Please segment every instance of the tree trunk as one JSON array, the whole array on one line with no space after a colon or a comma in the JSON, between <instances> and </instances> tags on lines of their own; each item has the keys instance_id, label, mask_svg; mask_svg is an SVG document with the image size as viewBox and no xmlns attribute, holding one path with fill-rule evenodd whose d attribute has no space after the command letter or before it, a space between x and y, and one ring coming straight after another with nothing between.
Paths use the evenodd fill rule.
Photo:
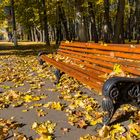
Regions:
<instances>
[{"instance_id":1,"label":"tree trunk","mask_svg":"<svg viewBox=\"0 0 140 140\"><path fill-rule=\"evenodd\" d=\"M137 36L136 34L137 38L137 45L139 43L140 39L140 0L137 0L136 3L136 32Z\"/></svg>"},{"instance_id":2,"label":"tree trunk","mask_svg":"<svg viewBox=\"0 0 140 140\"><path fill-rule=\"evenodd\" d=\"M96 26L95 13L95 7L92 6L94 5L90 2L88 3L89 7L89 11L91 19L91 32L92 40L96 41L94 42L97 43L98 43L98 36Z\"/></svg>"},{"instance_id":3,"label":"tree trunk","mask_svg":"<svg viewBox=\"0 0 140 140\"><path fill-rule=\"evenodd\" d=\"M77 12L77 28L78 36L78 40L82 42L87 42L88 41L87 30L85 24L85 19L83 17L81 12Z\"/></svg>"},{"instance_id":4,"label":"tree trunk","mask_svg":"<svg viewBox=\"0 0 140 140\"><path fill-rule=\"evenodd\" d=\"M32 42L32 35L31 28L29 28L28 31L28 33L27 33L29 37L28 37L30 42L31 40ZM27 40L25 39L26 33L23 32L23 40Z\"/></svg>"},{"instance_id":5,"label":"tree trunk","mask_svg":"<svg viewBox=\"0 0 140 140\"><path fill-rule=\"evenodd\" d=\"M56 10L56 45L59 45L62 40L62 36L61 25L61 21L59 11L60 13L59 9L59 5Z\"/></svg>"},{"instance_id":6,"label":"tree trunk","mask_svg":"<svg viewBox=\"0 0 140 140\"><path fill-rule=\"evenodd\" d=\"M62 22L65 32L66 37L67 38L65 39L70 41L69 32L67 24L67 18L66 18L64 9L61 2L58 2L57 5L58 5L57 10L58 8L58 13L60 22Z\"/></svg>"},{"instance_id":7,"label":"tree trunk","mask_svg":"<svg viewBox=\"0 0 140 140\"><path fill-rule=\"evenodd\" d=\"M45 2L45 0L42 0L43 16L44 26L45 39L46 45L50 46L49 36L48 31L47 17L46 7Z\"/></svg>"},{"instance_id":8,"label":"tree trunk","mask_svg":"<svg viewBox=\"0 0 140 140\"><path fill-rule=\"evenodd\" d=\"M83 13L88 10L87 8L83 7L84 1L85 0L75 0L76 15L76 20L77 24L76 22L78 29L77 27L78 33L77 32L78 36L78 40L83 42L87 42L89 39L88 26L87 28L88 21L85 20L87 20L87 16Z\"/></svg>"},{"instance_id":9,"label":"tree trunk","mask_svg":"<svg viewBox=\"0 0 140 140\"><path fill-rule=\"evenodd\" d=\"M61 23L58 23L56 29L56 37L57 37L56 41L56 45L59 45L63 38L62 35L63 37L61 29Z\"/></svg>"},{"instance_id":10,"label":"tree trunk","mask_svg":"<svg viewBox=\"0 0 140 140\"><path fill-rule=\"evenodd\" d=\"M15 14L14 1L15 0L11 0L11 7L12 13L12 17L13 31L13 39L14 45L16 48L18 44L17 43L17 38L16 25Z\"/></svg>"},{"instance_id":11,"label":"tree trunk","mask_svg":"<svg viewBox=\"0 0 140 140\"><path fill-rule=\"evenodd\" d=\"M40 35L40 41L43 42L43 36L42 32L43 28L43 18L42 13L41 4L39 0L37 0L38 11L40 24L40 31L38 28L38 31Z\"/></svg>"},{"instance_id":12,"label":"tree trunk","mask_svg":"<svg viewBox=\"0 0 140 140\"><path fill-rule=\"evenodd\" d=\"M97 25L98 37L99 40L102 40L102 27L101 29L102 24L102 20L101 16L102 18L101 13L97 18Z\"/></svg>"},{"instance_id":13,"label":"tree trunk","mask_svg":"<svg viewBox=\"0 0 140 140\"><path fill-rule=\"evenodd\" d=\"M31 40L34 41L35 41L34 33L32 27L31 29Z\"/></svg>"},{"instance_id":14,"label":"tree trunk","mask_svg":"<svg viewBox=\"0 0 140 140\"><path fill-rule=\"evenodd\" d=\"M44 43L45 41L45 32L46 31L42 30L43 40Z\"/></svg>"},{"instance_id":15,"label":"tree trunk","mask_svg":"<svg viewBox=\"0 0 140 140\"><path fill-rule=\"evenodd\" d=\"M35 26L33 29L35 40L35 42L38 42L38 38Z\"/></svg>"},{"instance_id":16,"label":"tree trunk","mask_svg":"<svg viewBox=\"0 0 140 140\"><path fill-rule=\"evenodd\" d=\"M104 23L103 27L104 25L103 29L104 37L104 42L109 43L110 43L110 39L112 31L112 29L109 15L109 9L110 5L109 0L104 0L104 12L105 10L104 15Z\"/></svg>"},{"instance_id":17,"label":"tree trunk","mask_svg":"<svg viewBox=\"0 0 140 140\"><path fill-rule=\"evenodd\" d=\"M69 34L70 40L73 40L74 38L74 32L73 23L72 19L69 19Z\"/></svg>"},{"instance_id":18,"label":"tree trunk","mask_svg":"<svg viewBox=\"0 0 140 140\"><path fill-rule=\"evenodd\" d=\"M114 32L113 43L123 43L124 41L124 32L122 31L124 31L123 27L124 29L123 24L124 26L124 14L125 4L125 0L119 0L118 3L117 13L116 18Z\"/></svg>"},{"instance_id":19,"label":"tree trunk","mask_svg":"<svg viewBox=\"0 0 140 140\"><path fill-rule=\"evenodd\" d=\"M39 35L38 40L38 41L42 42L43 38L42 40L42 34L41 30L39 30L36 26L36 30L38 33L38 37Z\"/></svg>"}]
</instances>

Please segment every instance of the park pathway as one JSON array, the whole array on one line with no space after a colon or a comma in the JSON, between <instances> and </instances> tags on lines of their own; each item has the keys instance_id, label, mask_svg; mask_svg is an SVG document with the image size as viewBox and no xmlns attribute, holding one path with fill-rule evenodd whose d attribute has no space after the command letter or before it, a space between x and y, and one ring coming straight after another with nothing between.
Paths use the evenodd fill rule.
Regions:
<instances>
[{"instance_id":1,"label":"park pathway","mask_svg":"<svg viewBox=\"0 0 140 140\"><path fill-rule=\"evenodd\" d=\"M102 97L98 95L91 90L80 84L80 83L64 74L59 84L54 86L53 82L55 78L52 72L55 69L47 65L43 67L38 64L37 54L40 50L35 47L27 47L27 46L23 49L14 49L6 47L5 50L3 46L0 51L0 127L0 140L4 139L11 140L24 140L28 139L49 140L53 139L58 140L90 140L95 139L100 136L95 130L96 124L101 122L103 113L100 108ZM129 106L124 106L119 112L115 114L114 119L118 119L121 113L122 116L117 125L111 125L112 132L109 128L106 135L111 137L115 135L122 138L122 134L126 135L127 124L131 122L127 120L131 117L131 121L138 121L137 115L140 115L136 109ZM132 119L132 115L135 114L135 115ZM105 134L102 132L103 136Z\"/></svg>"}]
</instances>

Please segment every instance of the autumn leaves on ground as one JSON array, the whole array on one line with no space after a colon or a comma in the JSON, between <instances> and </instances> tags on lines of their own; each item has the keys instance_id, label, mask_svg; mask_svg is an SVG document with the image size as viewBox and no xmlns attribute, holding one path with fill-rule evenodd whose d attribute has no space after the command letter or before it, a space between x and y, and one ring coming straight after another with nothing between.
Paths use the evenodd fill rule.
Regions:
<instances>
[{"instance_id":1,"label":"autumn leaves on ground","mask_svg":"<svg viewBox=\"0 0 140 140\"><path fill-rule=\"evenodd\" d=\"M105 127L99 130L96 130L96 124L102 122L102 118L103 114L101 106L101 102L102 96L100 96L96 93L87 88L86 86L79 83L79 82L65 74L62 77L59 84L53 86L53 81L55 80L54 73L53 75L54 68L49 65L40 66L37 59L37 53L41 50L46 50L43 44L21 44L20 48L13 48L10 44L6 45L1 43L0 46L0 140L29 140L33 139L40 140L93 140L111 139L126 140L140 139L140 111L133 107L128 105L122 106L115 114L113 118L114 124L113 122L111 126ZM61 59L59 55L54 58ZM49 51L53 48L49 49Z\"/></svg>"}]
</instances>

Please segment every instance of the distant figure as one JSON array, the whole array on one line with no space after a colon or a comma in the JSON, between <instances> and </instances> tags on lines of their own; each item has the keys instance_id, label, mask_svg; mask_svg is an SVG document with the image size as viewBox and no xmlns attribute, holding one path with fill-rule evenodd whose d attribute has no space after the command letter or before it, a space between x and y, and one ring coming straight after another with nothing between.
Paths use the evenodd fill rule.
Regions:
<instances>
[{"instance_id":1,"label":"distant figure","mask_svg":"<svg viewBox=\"0 0 140 140\"><path fill-rule=\"evenodd\" d=\"M12 33L10 32L8 32L8 40L9 42L12 41Z\"/></svg>"}]
</instances>

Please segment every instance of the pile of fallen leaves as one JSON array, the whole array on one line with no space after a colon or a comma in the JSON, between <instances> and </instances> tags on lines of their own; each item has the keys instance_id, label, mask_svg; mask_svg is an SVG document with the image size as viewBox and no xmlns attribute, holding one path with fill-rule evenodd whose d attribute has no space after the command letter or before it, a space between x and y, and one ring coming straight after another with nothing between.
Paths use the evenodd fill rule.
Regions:
<instances>
[{"instance_id":1,"label":"pile of fallen leaves","mask_svg":"<svg viewBox=\"0 0 140 140\"><path fill-rule=\"evenodd\" d=\"M98 112L99 106L98 102L92 97L89 96L80 90L81 85L77 81L72 78L69 77L65 74L64 74L61 79L58 85L57 86L58 91L59 89L61 96L60 94L59 98L64 100L68 102L68 106L67 107L64 111L65 111L67 116L68 116L68 120L69 124L76 126L80 128L86 128L87 126L96 125L96 124L101 122L102 118L102 113Z\"/></svg>"},{"instance_id":2,"label":"pile of fallen leaves","mask_svg":"<svg viewBox=\"0 0 140 140\"><path fill-rule=\"evenodd\" d=\"M36 131L36 133L40 135L40 137L35 140L50 140L54 139L54 135L53 135L55 127L56 127L56 123L52 123L51 121L47 121L43 123L40 123L34 122L32 126L32 129Z\"/></svg>"},{"instance_id":3,"label":"pile of fallen leaves","mask_svg":"<svg viewBox=\"0 0 140 140\"><path fill-rule=\"evenodd\" d=\"M36 95L35 90L39 90L41 94L41 89L45 84L44 80L50 80L54 81L55 77L51 71L49 71L50 65L43 66L43 68L39 65L37 60L35 56L18 57L13 55L14 56L0 56L0 88L4 89L0 95L0 109L8 108L9 106L16 107L24 106L26 108L20 111L25 113L34 108L36 108L36 112L39 118L48 115L45 109L49 110L54 109L52 110L62 111L66 114L67 118L69 124L76 127L78 129L85 129L91 126L95 126L97 124L102 122L103 113L97 100L90 96L85 92L81 91L81 87L84 87L78 81L72 78L65 74L61 77L60 82L56 85L57 90L61 94L58 94L60 101L53 101L42 103L37 102L47 98L47 95L39 94L41 95ZM127 115L127 113L131 113L133 110L134 114L129 118L128 127L125 126L120 123L115 124L110 126L105 126L98 131L96 135L88 134L79 138L81 140L87 140L114 139L123 140L140 139L140 111L133 107L126 105L122 107L115 114L113 119L118 119L122 115ZM11 135L15 138L19 140L27 140L28 138L22 134L18 133L18 128L20 128L20 124L12 120L8 120L0 119L0 139L5 139ZM57 124L47 120L42 123L35 121L31 127L39 136L38 140L50 140L55 139L55 128ZM57 60L61 60L67 63L73 63L73 61L67 57L63 57L59 55L49 55L49 57L53 57ZM118 75L123 74L123 72L120 65L116 64L114 67L113 72L110 76L118 74ZM22 88L26 84L30 85L29 91L23 92L12 89L18 87ZM62 131L67 133L71 130L68 128L62 128ZM7 86L4 82L11 82L14 84L11 86ZM51 91L55 91L56 89L46 89Z\"/></svg>"},{"instance_id":4,"label":"pile of fallen leaves","mask_svg":"<svg viewBox=\"0 0 140 140\"><path fill-rule=\"evenodd\" d=\"M18 132L18 129L23 125L16 122L12 120L14 119L12 117L10 120L0 119L0 139L2 140L10 138L11 136L15 137L12 139L23 140L28 140L28 138L23 134Z\"/></svg>"},{"instance_id":5,"label":"pile of fallen leaves","mask_svg":"<svg viewBox=\"0 0 140 140\"><path fill-rule=\"evenodd\" d=\"M103 112L99 112L99 105L97 101L93 98L88 96L88 95L83 93L80 89L81 85L77 81L72 78L68 77L65 73L62 77L59 84L57 86L58 90L61 92L60 99L62 99L69 102L68 108L65 111L68 117L68 123L79 128L86 128L89 126L94 126L97 124L102 122L102 120ZM88 135L82 136L81 135L80 140L91 140L98 139L96 140L103 139L107 139L105 140L111 139L126 140L131 139L129 140L136 139L140 139L140 119L138 119L139 113L136 108L126 105L120 109L121 111L115 114L113 118L118 119L117 117L123 115L123 113L128 113L132 111L136 112L135 113L134 116L131 116L130 122L127 127L120 124L116 124L109 126L105 126L101 129L100 129L96 135L86 134ZM121 69L121 65L117 64L115 64L113 70L113 71L109 76L110 77L118 75L119 76L126 76L130 77L130 75L126 75ZM57 59L60 59L61 55L60 57L59 55ZM61 60L64 60L63 56Z\"/></svg>"},{"instance_id":6,"label":"pile of fallen leaves","mask_svg":"<svg viewBox=\"0 0 140 140\"><path fill-rule=\"evenodd\" d=\"M26 103L28 103L41 100L42 99L47 97L44 95L33 95L33 93L28 92L26 93L12 90L8 90L8 91L3 92L5 93L0 94L0 109L6 108L10 106L11 105L14 107L18 107L22 105L26 105Z\"/></svg>"},{"instance_id":7,"label":"pile of fallen leaves","mask_svg":"<svg viewBox=\"0 0 140 140\"><path fill-rule=\"evenodd\" d=\"M80 140L98 140L103 139L108 140L112 139L110 140L135 140L140 139L140 111L139 111L135 109L135 113L133 117L132 115L131 118L130 122L127 127L119 123L109 126L103 126L99 131L98 129L98 133L95 135L88 134L84 136L80 137ZM127 108L129 108L129 109L128 113L129 112L133 110L133 106L132 108L127 107L129 106L125 106L125 110Z\"/></svg>"}]
</instances>

